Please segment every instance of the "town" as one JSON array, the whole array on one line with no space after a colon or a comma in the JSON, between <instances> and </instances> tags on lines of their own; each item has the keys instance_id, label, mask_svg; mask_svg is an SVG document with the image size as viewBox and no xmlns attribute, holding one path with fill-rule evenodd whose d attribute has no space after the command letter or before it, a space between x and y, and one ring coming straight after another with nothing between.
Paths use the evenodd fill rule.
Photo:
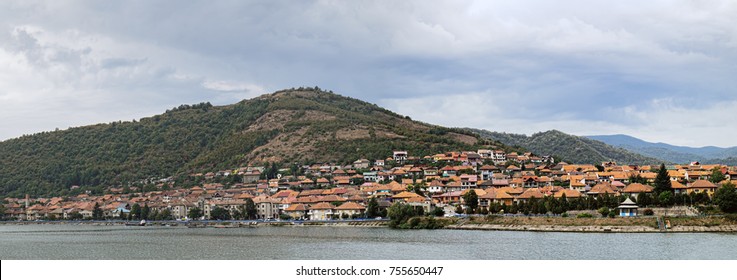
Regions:
<instances>
[{"instance_id":1,"label":"town","mask_svg":"<svg viewBox=\"0 0 737 280\"><path fill-rule=\"evenodd\" d=\"M359 159L348 165L321 164L305 165L294 164L289 168L279 168L276 164L245 167L188 175L200 185L184 188L167 179L158 180L152 189L145 190L141 186L109 187L104 194L94 195L88 192L66 197L30 198L7 198L2 206L4 220L128 220L135 219L164 220L229 220L233 219L286 220L344 220L386 217L388 208L395 204L409 205L426 215L449 216L464 214L542 214L565 215L566 211L611 208L605 216L653 215L652 211L630 210L651 206L683 206L683 215L698 213L696 206L711 205L717 189L723 185L734 187L737 182L737 168L720 165L703 165L697 162L684 165L640 166L604 162L599 165L556 162L551 156L538 156L531 153L506 153L500 150L480 150L446 153L416 158L405 151L395 151L385 159ZM669 189L661 193L657 190L659 173L667 178Z\"/></svg>"}]
</instances>

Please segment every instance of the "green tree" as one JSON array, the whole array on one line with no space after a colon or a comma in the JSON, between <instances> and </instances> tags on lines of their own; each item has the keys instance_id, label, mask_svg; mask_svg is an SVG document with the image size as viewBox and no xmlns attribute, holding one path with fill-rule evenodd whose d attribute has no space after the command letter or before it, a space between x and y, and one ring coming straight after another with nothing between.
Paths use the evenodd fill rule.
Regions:
<instances>
[{"instance_id":1,"label":"green tree","mask_svg":"<svg viewBox=\"0 0 737 280\"><path fill-rule=\"evenodd\" d=\"M650 197L648 194L644 193L638 193L637 198L637 204L642 207L647 207L651 202Z\"/></svg>"},{"instance_id":2,"label":"green tree","mask_svg":"<svg viewBox=\"0 0 737 280\"><path fill-rule=\"evenodd\" d=\"M131 208L130 217L131 215L132 219L141 219L142 210L139 204L135 203Z\"/></svg>"},{"instance_id":3,"label":"green tree","mask_svg":"<svg viewBox=\"0 0 737 280\"><path fill-rule=\"evenodd\" d=\"M193 208L190 208L187 215L189 219L191 219L195 220L200 218L203 216L203 212L200 208L196 207L191 207Z\"/></svg>"},{"instance_id":4,"label":"green tree","mask_svg":"<svg viewBox=\"0 0 737 280\"><path fill-rule=\"evenodd\" d=\"M257 209L255 204L253 200L249 198L248 197L245 201L245 211L244 215L246 219L255 219L257 215Z\"/></svg>"},{"instance_id":5,"label":"green tree","mask_svg":"<svg viewBox=\"0 0 737 280\"><path fill-rule=\"evenodd\" d=\"M729 213L737 213L737 189L735 189L735 185L730 182L727 182L720 187L714 194L714 202L719 208L722 212Z\"/></svg>"},{"instance_id":6,"label":"green tree","mask_svg":"<svg viewBox=\"0 0 737 280\"><path fill-rule=\"evenodd\" d=\"M638 173L639 174L633 175L632 174L629 178L629 182L631 183L634 183L647 184L647 180Z\"/></svg>"},{"instance_id":7,"label":"green tree","mask_svg":"<svg viewBox=\"0 0 737 280\"><path fill-rule=\"evenodd\" d=\"M103 211L100 207L98 203L96 202L93 208L92 215L93 219L95 220L99 220L103 219Z\"/></svg>"},{"instance_id":8,"label":"green tree","mask_svg":"<svg viewBox=\"0 0 737 280\"><path fill-rule=\"evenodd\" d=\"M403 224L405 224L409 218L416 216L416 213L412 206L407 204L401 203L395 203L389 207L387 213L390 220L389 226L392 228L396 228Z\"/></svg>"},{"instance_id":9,"label":"green tree","mask_svg":"<svg viewBox=\"0 0 737 280\"><path fill-rule=\"evenodd\" d=\"M125 212L121 210L120 212L119 210L119 219L122 220L126 220L127 218L127 216Z\"/></svg>"},{"instance_id":10,"label":"green tree","mask_svg":"<svg viewBox=\"0 0 737 280\"><path fill-rule=\"evenodd\" d=\"M160 218L160 213L158 209L154 208L152 208L149 213L148 218L148 219L155 220L159 220Z\"/></svg>"},{"instance_id":11,"label":"green tree","mask_svg":"<svg viewBox=\"0 0 737 280\"><path fill-rule=\"evenodd\" d=\"M168 209L164 209L164 210L158 213L157 218L159 220L173 220L173 217L170 210Z\"/></svg>"},{"instance_id":12,"label":"green tree","mask_svg":"<svg viewBox=\"0 0 737 280\"><path fill-rule=\"evenodd\" d=\"M602 217L607 217L609 215L610 211L610 209L606 207L602 207L598 209L598 213L602 215Z\"/></svg>"},{"instance_id":13,"label":"green tree","mask_svg":"<svg viewBox=\"0 0 737 280\"><path fill-rule=\"evenodd\" d=\"M470 210L475 212L478 206L479 201L478 200L478 196L474 190L470 190L464 194L463 197L465 206L470 209Z\"/></svg>"},{"instance_id":14,"label":"green tree","mask_svg":"<svg viewBox=\"0 0 737 280\"><path fill-rule=\"evenodd\" d=\"M372 218L380 216L379 209L379 205L375 197L371 197L373 198L370 198L367 206L366 215L368 218Z\"/></svg>"},{"instance_id":15,"label":"green tree","mask_svg":"<svg viewBox=\"0 0 737 280\"><path fill-rule=\"evenodd\" d=\"M144 206L141 210L141 219L142 219L146 220L150 218L149 215L151 214L151 210L149 206L146 204L144 204Z\"/></svg>"},{"instance_id":16,"label":"green tree","mask_svg":"<svg viewBox=\"0 0 737 280\"><path fill-rule=\"evenodd\" d=\"M660 193L665 192L672 192L672 187L670 177L664 164L661 164L659 171L658 169L657 175L655 179L655 183L654 192L659 195Z\"/></svg>"},{"instance_id":17,"label":"green tree","mask_svg":"<svg viewBox=\"0 0 737 280\"><path fill-rule=\"evenodd\" d=\"M4 220L6 217L7 208L4 206L6 205L0 204L0 220Z\"/></svg>"},{"instance_id":18,"label":"green tree","mask_svg":"<svg viewBox=\"0 0 737 280\"><path fill-rule=\"evenodd\" d=\"M210 213L211 219L222 220L230 220L230 214L228 210L217 206L212 209Z\"/></svg>"},{"instance_id":19,"label":"green tree","mask_svg":"<svg viewBox=\"0 0 737 280\"><path fill-rule=\"evenodd\" d=\"M76 211L72 212L68 215L68 219L71 220L79 220L83 219L83 215L80 213Z\"/></svg>"},{"instance_id":20,"label":"green tree","mask_svg":"<svg viewBox=\"0 0 737 280\"><path fill-rule=\"evenodd\" d=\"M667 207L672 206L673 202L673 193L672 193L668 191L664 191L658 195L658 199L660 203L661 206Z\"/></svg>"},{"instance_id":21,"label":"green tree","mask_svg":"<svg viewBox=\"0 0 737 280\"><path fill-rule=\"evenodd\" d=\"M711 175L709 179L712 183L718 184L725 180L726 180L726 176L722 173L721 168L717 167L715 167L712 171Z\"/></svg>"},{"instance_id":22,"label":"green tree","mask_svg":"<svg viewBox=\"0 0 737 280\"><path fill-rule=\"evenodd\" d=\"M445 215L445 211L440 207L435 207L432 213L434 216L441 217Z\"/></svg>"}]
</instances>

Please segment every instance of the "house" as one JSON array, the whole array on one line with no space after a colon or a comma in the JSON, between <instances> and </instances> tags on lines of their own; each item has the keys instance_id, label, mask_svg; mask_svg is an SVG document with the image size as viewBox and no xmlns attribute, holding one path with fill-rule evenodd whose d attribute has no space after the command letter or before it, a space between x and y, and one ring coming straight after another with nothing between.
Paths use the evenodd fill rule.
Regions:
<instances>
[{"instance_id":1,"label":"house","mask_svg":"<svg viewBox=\"0 0 737 280\"><path fill-rule=\"evenodd\" d=\"M653 191L653 187L646 185L645 185L638 183L632 183L624 188L622 191L623 194L626 194L632 197L636 197L639 193L652 193Z\"/></svg>"},{"instance_id":2,"label":"house","mask_svg":"<svg viewBox=\"0 0 737 280\"><path fill-rule=\"evenodd\" d=\"M120 217L121 213L123 213L127 216L130 212L131 206L127 203L113 203L107 205L102 208L108 211L105 211L105 216L109 217L116 218Z\"/></svg>"},{"instance_id":3,"label":"house","mask_svg":"<svg viewBox=\"0 0 737 280\"><path fill-rule=\"evenodd\" d=\"M423 197L415 193L406 191L404 191L400 193L393 196L392 197L392 201L396 202L397 201L403 201L405 202L409 200L410 199L417 197Z\"/></svg>"},{"instance_id":4,"label":"house","mask_svg":"<svg viewBox=\"0 0 737 280\"><path fill-rule=\"evenodd\" d=\"M254 197L253 201L256 206L257 212L257 219L275 219L279 217L279 201L265 196Z\"/></svg>"},{"instance_id":5,"label":"house","mask_svg":"<svg viewBox=\"0 0 737 280\"><path fill-rule=\"evenodd\" d=\"M243 174L243 183L249 184L251 183L255 183L260 179L261 173L259 170L253 170L249 172Z\"/></svg>"},{"instance_id":6,"label":"house","mask_svg":"<svg viewBox=\"0 0 737 280\"><path fill-rule=\"evenodd\" d=\"M485 181L491 179L493 175L494 171L496 171L499 169L495 166L489 165L484 165L480 168L481 174L481 179Z\"/></svg>"},{"instance_id":7,"label":"house","mask_svg":"<svg viewBox=\"0 0 737 280\"><path fill-rule=\"evenodd\" d=\"M537 188L539 185L539 178L536 176L531 176L527 175L529 176L523 176L522 179L522 183L523 187L528 188Z\"/></svg>"},{"instance_id":8,"label":"house","mask_svg":"<svg viewBox=\"0 0 737 280\"><path fill-rule=\"evenodd\" d=\"M479 206L481 207L488 208L492 203L496 203L504 205L511 205L514 201L515 197L511 195L502 189L487 189L486 194L480 195L479 198ZM508 188L503 188L506 189Z\"/></svg>"},{"instance_id":9,"label":"house","mask_svg":"<svg viewBox=\"0 0 737 280\"><path fill-rule=\"evenodd\" d=\"M365 159L360 159L353 162L353 167L357 169L365 169L369 168L370 162L369 160Z\"/></svg>"},{"instance_id":10,"label":"house","mask_svg":"<svg viewBox=\"0 0 737 280\"><path fill-rule=\"evenodd\" d=\"M545 196L544 195L538 188L527 188L523 193L519 195L516 199L517 202L525 202L533 198L537 199L541 199Z\"/></svg>"},{"instance_id":11,"label":"house","mask_svg":"<svg viewBox=\"0 0 737 280\"><path fill-rule=\"evenodd\" d=\"M688 187L688 193L705 193L711 197L717 189L719 187L715 184L705 180L698 180L694 182L687 185Z\"/></svg>"},{"instance_id":12,"label":"house","mask_svg":"<svg viewBox=\"0 0 737 280\"><path fill-rule=\"evenodd\" d=\"M618 208L620 212L620 217L633 217L637 216L638 208L637 204L635 203L628 197L625 201L620 204Z\"/></svg>"},{"instance_id":13,"label":"house","mask_svg":"<svg viewBox=\"0 0 737 280\"><path fill-rule=\"evenodd\" d=\"M688 186L684 185L681 183L677 181L671 181L671 187L674 191L675 194L687 194L689 189Z\"/></svg>"},{"instance_id":14,"label":"house","mask_svg":"<svg viewBox=\"0 0 737 280\"><path fill-rule=\"evenodd\" d=\"M397 162L398 163L402 163L407 160L408 156L408 155L407 151L394 151L393 154L393 160Z\"/></svg>"},{"instance_id":15,"label":"house","mask_svg":"<svg viewBox=\"0 0 737 280\"><path fill-rule=\"evenodd\" d=\"M478 151L477 149L477 154L479 154L480 155L482 159L491 159L493 156L493 151L491 150L483 149L479 149Z\"/></svg>"},{"instance_id":16,"label":"house","mask_svg":"<svg viewBox=\"0 0 737 280\"><path fill-rule=\"evenodd\" d=\"M171 205L171 210L170 210L173 218L178 219L182 219L189 216L189 210L196 207L196 204L191 202L185 201L179 201L181 202L176 202L172 204Z\"/></svg>"},{"instance_id":17,"label":"house","mask_svg":"<svg viewBox=\"0 0 737 280\"><path fill-rule=\"evenodd\" d=\"M492 159L495 165L497 165L505 163L507 161L507 157L505 152L501 150L495 150L493 154Z\"/></svg>"},{"instance_id":18,"label":"house","mask_svg":"<svg viewBox=\"0 0 737 280\"><path fill-rule=\"evenodd\" d=\"M372 172L364 172L363 174L363 178L365 182L380 182L381 180L382 179L378 176L378 172L374 171L370 171Z\"/></svg>"},{"instance_id":19,"label":"house","mask_svg":"<svg viewBox=\"0 0 737 280\"><path fill-rule=\"evenodd\" d=\"M440 171L443 177L448 177L457 175L456 174L456 169L450 166L446 166L442 168L441 167Z\"/></svg>"},{"instance_id":20,"label":"house","mask_svg":"<svg viewBox=\"0 0 737 280\"><path fill-rule=\"evenodd\" d=\"M481 155L478 154L473 152L468 152L466 155L466 161L472 164L474 164L478 163L482 161L482 159Z\"/></svg>"},{"instance_id":21,"label":"house","mask_svg":"<svg viewBox=\"0 0 737 280\"><path fill-rule=\"evenodd\" d=\"M554 194L554 198L561 198L565 195L566 198L569 199L574 198L578 198L582 197L582 193L577 190L569 189L562 189Z\"/></svg>"},{"instance_id":22,"label":"house","mask_svg":"<svg viewBox=\"0 0 737 280\"><path fill-rule=\"evenodd\" d=\"M460 203L461 199L461 196L462 192L460 191L451 191L453 192L448 192L438 195L436 195L432 197L434 202L442 204L456 204Z\"/></svg>"},{"instance_id":23,"label":"house","mask_svg":"<svg viewBox=\"0 0 737 280\"><path fill-rule=\"evenodd\" d=\"M618 190L614 187L608 182L602 182L593 186L586 194L592 196L618 195Z\"/></svg>"},{"instance_id":24,"label":"house","mask_svg":"<svg viewBox=\"0 0 737 280\"><path fill-rule=\"evenodd\" d=\"M284 213L289 216L293 219L297 220L304 219L308 216L309 210L308 206L304 204L299 203L297 204L293 204L284 210Z\"/></svg>"},{"instance_id":25,"label":"house","mask_svg":"<svg viewBox=\"0 0 737 280\"><path fill-rule=\"evenodd\" d=\"M510 165L505 168L505 169L508 173L512 173L521 171L521 168L518 167L514 165Z\"/></svg>"},{"instance_id":26,"label":"house","mask_svg":"<svg viewBox=\"0 0 737 280\"><path fill-rule=\"evenodd\" d=\"M468 174L464 174L460 176L461 189L463 189L476 188L478 179L479 178L475 175Z\"/></svg>"},{"instance_id":27,"label":"house","mask_svg":"<svg viewBox=\"0 0 737 280\"><path fill-rule=\"evenodd\" d=\"M316 185L323 188L329 186L330 182L328 179L324 178L318 178L316 181Z\"/></svg>"},{"instance_id":28,"label":"house","mask_svg":"<svg viewBox=\"0 0 737 280\"><path fill-rule=\"evenodd\" d=\"M336 214L340 216L342 220L344 216L345 217L349 217L351 218L355 217L359 217L363 215L366 209L364 206L354 202L346 202L335 208Z\"/></svg>"},{"instance_id":29,"label":"house","mask_svg":"<svg viewBox=\"0 0 737 280\"><path fill-rule=\"evenodd\" d=\"M429 193L436 194L445 192L445 187L441 180L434 180L430 182L427 188L427 190Z\"/></svg>"},{"instance_id":30,"label":"house","mask_svg":"<svg viewBox=\"0 0 737 280\"><path fill-rule=\"evenodd\" d=\"M329 220L333 218L335 206L329 203L325 202L320 202L310 207L308 214L311 220Z\"/></svg>"},{"instance_id":31,"label":"house","mask_svg":"<svg viewBox=\"0 0 737 280\"><path fill-rule=\"evenodd\" d=\"M511 184L510 183L508 179L504 179L498 178L494 177L496 178L492 178L492 186L495 188L500 188L507 187Z\"/></svg>"}]
</instances>

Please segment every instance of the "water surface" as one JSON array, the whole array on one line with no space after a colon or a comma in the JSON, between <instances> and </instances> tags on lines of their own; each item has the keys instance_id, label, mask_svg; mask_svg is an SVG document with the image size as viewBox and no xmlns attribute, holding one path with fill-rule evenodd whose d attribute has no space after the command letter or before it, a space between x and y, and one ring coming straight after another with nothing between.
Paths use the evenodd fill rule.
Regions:
<instances>
[{"instance_id":1,"label":"water surface","mask_svg":"<svg viewBox=\"0 0 737 280\"><path fill-rule=\"evenodd\" d=\"M613 259L737 259L737 235L732 233L581 233L443 230L394 230L386 228L316 227L200 228L172 227L144 227L69 225L7 225L0 225L0 259L313 259L317 260L334 259L440 259L503 260L538 259L548 260Z\"/></svg>"}]
</instances>

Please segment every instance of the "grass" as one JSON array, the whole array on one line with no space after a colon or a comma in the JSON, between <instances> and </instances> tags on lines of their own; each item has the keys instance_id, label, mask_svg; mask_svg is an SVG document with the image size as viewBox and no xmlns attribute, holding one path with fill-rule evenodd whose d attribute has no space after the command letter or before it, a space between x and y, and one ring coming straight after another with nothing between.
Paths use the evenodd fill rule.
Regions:
<instances>
[{"instance_id":1,"label":"grass","mask_svg":"<svg viewBox=\"0 0 737 280\"><path fill-rule=\"evenodd\" d=\"M655 217L623 218L586 218L586 219L571 217L513 217L487 216L482 218L475 218L469 219L467 223L472 224L516 225L543 226L638 226L657 227L657 222Z\"/></svg>"},{"instance_id":2,"label":"grass","mask_svg":"<svg viewBox=\"0 0 737 280\"><path fill-rule=\"evenodd\" d=\"M671 217L665 218L671 222L671 226L703 226L708 227L726 225L737 225L737 219L730 215L725 216L699 217Z\"/></svg>"}]
</instances>

